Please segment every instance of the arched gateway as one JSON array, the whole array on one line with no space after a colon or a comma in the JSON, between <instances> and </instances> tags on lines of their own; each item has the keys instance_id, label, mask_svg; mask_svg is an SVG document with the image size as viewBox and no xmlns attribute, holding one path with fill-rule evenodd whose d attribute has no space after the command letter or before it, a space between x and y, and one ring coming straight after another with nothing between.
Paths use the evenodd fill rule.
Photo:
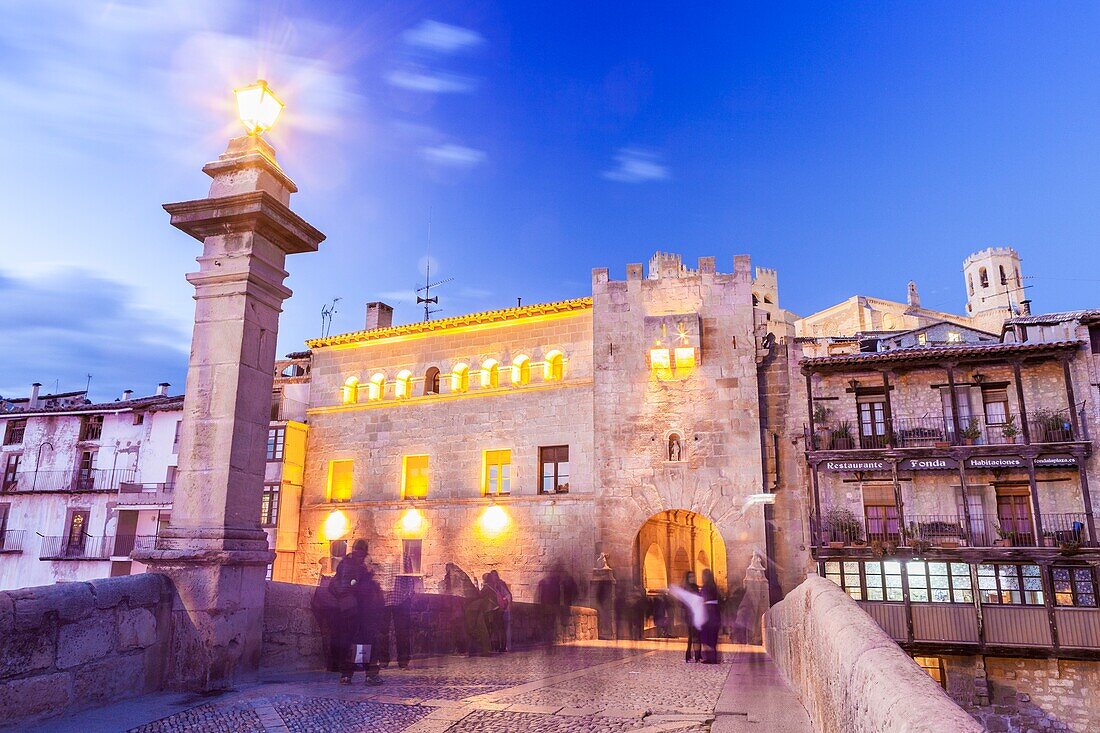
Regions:
<instances>
[{"instance_id":1,"label":"arched gateway","mask_svg":"<svg viewBox=\"0 0 1100 733\"><path fill-rule=\"evenodd\" d=\"M635 542L635 575L648 595L667 590L669 584L681 584L688 571L694 571L698 580L704 569L712 569L720 592L725 595L727 587L726 549L721 535L714 523L704 515L687 510L674 509L663 511L650 517L639 530Z\"/></svg>"}]
</instances>

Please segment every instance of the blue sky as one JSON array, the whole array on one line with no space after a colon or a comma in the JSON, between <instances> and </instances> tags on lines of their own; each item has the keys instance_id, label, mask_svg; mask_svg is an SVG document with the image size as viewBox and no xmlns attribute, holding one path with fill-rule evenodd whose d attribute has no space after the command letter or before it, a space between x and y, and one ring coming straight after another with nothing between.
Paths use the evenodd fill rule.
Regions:
<instances>
[{"instance_id":1,"label":"blue sky","mask_svg":"<svg viewBox=\"0 0 1100 733\"><path fill-rule=\"evenodd\" d=\"M200 170L237 133L230 90L263 75L289 104L271 138L285 168L301 187L293 207L329 236L319 253L289 259L294 294L283 315L279 350L292 351L320 330L320 307L340 296L333 332L360 329L366 300L387 300L402 323L420 318L409 298L421 279L430 211L434 275L455 280L439 290L445 315L588 294L591 268L608 266L616 278L657 249L717 257L727 270L738 252L779 271L781 303L805 314L857 293L904 299L906 281L917 280L925 306L960 311L965 302L960 263L970 251L993 245L1017 247L1037 310L1100 306L1100 5L1082 3L806 3L351 3L178 0L156 3L42 1L0 4L0 149L6 168L0 187L5 234L0 261L0 347L10 356L0 374L0 394L24 394L30 381L77 389L91 372L94 397L112 397L126 387L147 394L162 379L182 389L193 304L183 274L193 268L199 245L169 226L161 203L205 196L208 181Z\"/></svg>"}]
</instances>

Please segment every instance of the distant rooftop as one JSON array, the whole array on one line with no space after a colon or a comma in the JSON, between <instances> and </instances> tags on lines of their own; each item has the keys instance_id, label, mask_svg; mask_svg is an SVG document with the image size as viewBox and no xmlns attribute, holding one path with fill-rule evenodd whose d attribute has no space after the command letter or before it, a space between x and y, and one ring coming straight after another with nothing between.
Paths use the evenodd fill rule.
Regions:
<instances>
[{"instance_id":1,"label":"distant rooftop","mask_svg":"<svg viewBox=\"0 0 1100 733\"><path fill-rule=\"evenodd\" d=\"M1083 321L1100 320L1100 310L1094 309L1082 310L1014 317L1005 321L1005 325L1050 325L1073 321Z\"/></svg>"}]
</instances>

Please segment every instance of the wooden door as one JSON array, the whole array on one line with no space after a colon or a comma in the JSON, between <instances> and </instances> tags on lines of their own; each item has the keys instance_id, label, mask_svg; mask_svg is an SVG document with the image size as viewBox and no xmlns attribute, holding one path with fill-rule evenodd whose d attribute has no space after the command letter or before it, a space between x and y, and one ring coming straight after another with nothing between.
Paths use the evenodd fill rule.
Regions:
<instances>
[{"instance_id":1,"label":"wooden door","mask_svg":"<svg viewBox=\"0 0 1100 733\"><path fill-rule=\"evenodd\" d=\"M999 491L997 495L997 506L998 520L1002 531L1008 533L1007 537L1014 546L1031 546L1035 544L1034 539L1030 500L1028 495L1016 492L1010 493L1003 493Z\"/></svg>"},{"instance_id":2,"label":"wooden door","mask_svg":"<svg viewBox=\"0 0 1100 733\"><path fill-rule=\"evenodd\" d=\"M65 547L65 556L79 556L83 555L87 536L87 529L90 513L87 511L74 511L71 515L69 521L67 537Z\"/></svg>"}]
</instances>

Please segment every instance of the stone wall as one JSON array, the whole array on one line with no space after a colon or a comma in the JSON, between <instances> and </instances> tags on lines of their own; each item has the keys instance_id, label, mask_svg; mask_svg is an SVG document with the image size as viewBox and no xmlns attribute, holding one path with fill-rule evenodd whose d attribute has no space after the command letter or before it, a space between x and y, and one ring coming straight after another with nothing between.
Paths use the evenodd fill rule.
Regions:
<instances>
[{"instance_id":1,"label":"stone wall","mask_svg":"<svg viewBox=\"0 0 1100 733\"><path fill-rule=\"evenodd\" d=\"M314 586L269 582L266 597L261 668L292 670L322 669L326 667L326 651L322 642L321 630L310 608ZM468 647L462 616L463 597L420 593L414 599L412 609L412 650L414 656L465 653ZM573 606L568 615L560 615L557 608L531 603L515 602L513 606L512 628L513 646L519 648L574 641L597 639L597 614L593 609Z\"/></svg>"},{"instance_id":2,"label":"stone wall","mask_svg":"<svg viewBox=\"0 0 1100 733\"><path fill-rule=\"evenodd\" d=\"M1018 733L1043 730L1064 730L1082 733L1096 729L1096 722L1100 717L1100 700L1095 691L1100 689L1100 662L1093 661L975 656L943 656L948 692L958 703L990 731Z\"/></svg>"},{"instance_id":3,"label":"stone wall","mask_svg":"<svg viewBox=\"0 0 1100 733\"><path fill-rule=\"evenodd\" d=\"M0 592L0 726L61 715L161 689L169 649L172 591L167 579L153 573L78 583L70 583Z\"/></svg>"},{"instance_id":4,"label":"stone wall","mask_svg":"<svg viewBox=\"0 0 1100 733\"><path fill-rule=\"evenodd\" d=\"M811 576L765 614L766 643L769 654L806 707L816 731L823 733L913 733L926 732L978 733L982 727L950 699L938 685L908 657L854 601L829 580Z\"/></svg>"}]
</instances>

